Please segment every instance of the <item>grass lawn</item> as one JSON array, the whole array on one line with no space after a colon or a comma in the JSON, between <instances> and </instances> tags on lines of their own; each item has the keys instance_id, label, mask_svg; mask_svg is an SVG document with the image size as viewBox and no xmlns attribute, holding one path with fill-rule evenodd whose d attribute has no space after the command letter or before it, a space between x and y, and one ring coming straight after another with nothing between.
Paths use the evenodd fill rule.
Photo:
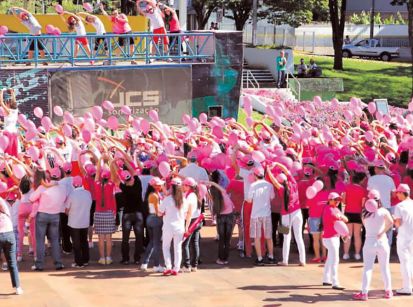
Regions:
<instances>
[{"instance_id":1,"label":"grass lawn","mask_svg":"<svg viewBox=\"0 0 413 307\"><path fill-rule=\"evenodd\" d=\"M352 97L360 97L363 101L368 102L375 98L387 98L390 104L397 105L407 105L410 99L412 84L411 64L391 62L385 62L373 60L357 59L344 59L344 71L339 71L333 70L333 57L325 56L315 56L295 51L294 54L294 60L295 64L299 64L300 58L304 58L307 65L312 57L322 69L324 77L338 78L342 78L344 83L344 92L337 93L337 99L347 101Z\"/></svg>"}]
</instances>

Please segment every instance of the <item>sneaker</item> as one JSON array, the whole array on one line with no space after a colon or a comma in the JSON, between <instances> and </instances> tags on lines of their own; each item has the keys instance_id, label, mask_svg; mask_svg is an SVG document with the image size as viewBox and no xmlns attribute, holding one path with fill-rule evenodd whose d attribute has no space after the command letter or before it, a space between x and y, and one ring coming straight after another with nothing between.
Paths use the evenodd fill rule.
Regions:
<instances>
[{"instance_id":1,"label":"sneaker","mask_svg":"<svg viewBox=\"0 0 413 307\"><path fill-rule=\"evenodd\" d=\"M43 269L38 267L35 265L34 264L31 268L32 271L43 271Z\"/></svg>"},{"instance_id":2,"label":"sneaker","mask_svg":"<svg viewBox=\"0 0 413 307\"><path fill-rule=\"evenodd\" d=\"M106 261L105 258L100 258L98 261L98 263L102 265L106 265Z\"/></svg>"},{"instance_id":3,"label":"sneaker","mask_svg":"<svg viewBox=\"0 0 413 307\"><path fill-rule=\"evenodd\" d=\"M143 271L147 271L148 265L146 264L142 264L140 267L141 270Z\"/></svg>"},{"instance_id":4,"label":"sneaker","mask_svg":"<svg viewBox=\"0 0 413 307\"><path fill-rule=\"evenodd\" d=\"M355 256L355 260L359 261L360 259L361 261L361 255L359 254L355 254L354 258Z\"/></svg>"},{"instance_id":5,"label":"sneaker","mask_svg":"<svg viewBox=\"0 0 413 307\"><path fill-rule=\"evenodd\" d=\"M90 61L90 65L94 65L95 61L91 60L93 61Z\"/></svg>"},{"instance_id":6,"label":"sneaker","mask_svg":"<svg viewBox=\"0 0 413 307\"><path fill-rule=\"evenodd\" d=\"M310 263L321 263L321 258L312 258L310 261Z\"/></svg>"},{"instance_id":7,"label":"sneaker","mask_svg":"<svg viewBox=\"0 0 413 307\"><path fill-rule=\"evenodd\" d=\"M164 267L160 266L157 266L153 267L153 272L156 273L163 273L165 269Z\"/></svg>"},{"instance_id":8,"label":"sneaker","mask_svg":"<svg viewBox=\"0 0 413 307\"><path fill-rule=\"evenodd\" d=\"M1 267L2 271L7 271L8 269L8 264L5 262L3 262Z\"/></svg>"},{"instance_id":9,"label":"sneaker","mask_svg":"<svg viewBox=\"0 0 413 307\"><path fill-rule=\"evenodd\" d=\"M322 257L321 260L321 262L325 263L327 259L327 257Z\"/></svg>"},{"instance_id":10,"label":"sneaker","mask_svg":"<svg viewBox=\"0 0 413 307\"><path fill-rule=\"evenodd\" d=\"M389 290L385 291L385 293L384 298L387 299L391 299L393 296L393 292L392 290Z\"/></svg>"},{"instance_id":11,"label":"sneaker","mask_svg":"<svg viewBox=\"0 0 413 307\"><path fill-rule=\"evenodd\" d=\"M137 62L133 60L130 62L132 65L136 65L137 63Z\"/></svg>"},{"instance_id":12,"label":"sneaker","mask_svg":"<svg viewBox=\"0 0 413 307\"><path fill-rule=\"evenodd\" d=\"M224 261L224 264L227 265L229 264L229 261Z\"/></svg>"},{"instance_id":13,"label":"sneaker","mask_svg":"<svg viewBox=\"0 0 413 307\"><path fill-rule=\"evenodd\" d=\"M23 260L22 256L18 256L17 258L17 262L22 262Z\"/></svg>"},{"instance_id":14,"label":"sneaker","mask_svg":"<svg viewBox=\"0 0 413 307\"><path fill-rule=\"evenodd\" d=\"M17 287L16 289L16 293L15 291L16 295L22 295L23 293L23 289L21 287Z\"/></svg>"},{"instance_id":15,"label":"sneaker","mask_svg":"<svg viewBox=\"0 0 413 307\"><path fill-rule=\"evenodd\" d=\"M49 64L47 62L43 62L43 66L48 66Z\"/></svg>"},{"instance_id":16,"label":"sneaker","mask_svg":"<svg viewBox=\"0 0 413 307\"><path fill-rule=\"evenodd\" d=\"M197 272L197 267L191 267L191 272Z\"/></svg>"},{"instance_id":17,"label":"sneaker","mask_svg":"<svg viewBox=\"0 0 413 307\"><path fill-rule=\"evenodd\" d=\"M190 273L191 272L191 268L189 267L183 267L182 270L182 272L186 273Z\"/></svg>"},{"instance_id":18,"label":"sneaker","mask_svg":"<svg viewBox=\"0 0 413 307\"><path fill-rule=\"evenodd\" d=\"M299 266L304 267L306 266L306 263L302 262L301 263L300 261Z\"/></svg>"},{"instance_id":19,"label":"sneaker","mask_svg":"<svg viewBox=\"0 0 413 307\"><path fill-rule=\"evenodd\" d=\"M258 266L264 266L264 260L263 259L259 260L258 257L255 261L255 265Z\"/></svg>"},{"instance_id":20,"label":"sneaker","mask_svg":"<svg viewBox=\"0 0 413 307\"><path fill-rule=\"evenodd\" d=\"M243 247L244 245L242 241L239 241L237 244L237 249L239 250L243 250Z\"/></svg>"},{"instance_id":21,"label":"sneaker","mask_svg":"<svg viewBox=\"0 0 413 307\"><path fill-rule=\"evenodd\" d=\"M75 263L72 263L71 266L73 268L84 268L84 265L79 265Z\"/></svg>"},{"instance_id":22,"label":"sneaker","mask_svg":"<svg viewBox=\"0 0 413 307\"><path fill-rule=\"evenodd\" d=\"M163 272L163 276L168 276L172 274L172 270L168 269Z\"/></svg>"},{"instance_id":23,"label":"sneaker","mask_svg":"<svg viewBox=\"0 0 413 307\"><path fill-rule=\"evenodd\" d=\"M224 261L223 261L219 259L217 259L216 262L216 264L220 265L224 265L225 264Z\"/></svg>"},{"instance_id":24,"label":"sneaker","mask_svg":"<svg viewBox=\"0 0 413 307\"><path fill-rule=\"evenodd\" d=\"M106 257L106 264L109 265L113 263L113 261L111 257Z\"/></svg>"},{"instance_id":25,"label":"sneaker","mask_svg":"<svg viewBox=\"0 0 413 307\"><path fill-rule=\"evenodd\" d=\"M269 264L275 264L276 262L274 258L272 257L267 257L267 259L266 263Z\"/></svg>"},{"instance_id":26,"label":"sneaker","mask_svg":"<svg viewBox=\"0 0 413 307\"><path fill-rule=\"evenodd\" d=\"M398 289L397 291L396 289L396 294L399 295L404 295L408 296L412 295L412 292L404 289Z\"/></svg>"},{"instance_id":27,"label":"sneaker","mask_svg":"<svg viewBox=\"0 0 413 307\"><path fill-rule=\"evenodd\" d=\"M91 249L95 246L94 245L93 241L89 241L88 243L89 249Z\"/></svg>"},{"instance_id":28,"label":"sneaker","mask_svg":"<svg viewBox=\"0 0 413 307\"><path fill-rule=\"evenodd\" d=\"M327 282L323 282L323 284L321 285L326 286L332 286L332 283Z\"/></svg>"},{"instance_id":29,"label":"sneaker","mask_svg":"<svg viewBox=\"0 0 413 307\"><path fill-rule=\"evenodd\" d=\"M174 270L172 270L170 275L175 276L179 275L178 274L178 272Z\"/></svg>"},{"instance_id":30,"label":"sneaker","mask_svg":"<svg viewBox=\"0 0 413 307\"><path fill-rule=\"evenodd\" d=\"M240 258L245 258L245 254L243 250L240 250L239 254Z\"/></svg>"},{"instance_id":31,"label":"sneaker","mask_svg":"<svg viewBox=\"0 0 413 307\"><path fill-rule=\"evenodd\" d=\"M343 260L349 260L350 258L349 254L344 254L343 256Z\"/></svg>"},{"instance_id":32,"label":"sneaker","mask_svg":"<svg viewBox=\"0 0 413 307\"><path fill-rule=\"evenodd\" d=\"M360 292L358 293L353 294L352 299L353 297L353 300L363 301L367 301L368 299L368 295L365 293Z\"/></svg>"},{"instance_id":33,"label":"sneaker","mask_svg":"<svg viewBox=\"0 0 413 307\"><path fill-rule=\"evenodd\" d=\"M62 253L65 255L69 255L72 253L67 251L62 250Z\"/></svg>"},{"instance_id":34,"label":"sneaker","mask_svg":"<svg viewBox=\"0 0 413 307\"><path fill-rule=\"evenodd\" d=\"M59 271L64 269L64 265L62 264L58 265L56 265L55 270Z\"/></svg>"},{"instance_id":35,"label":"sneaker","mask_svg":"<svg viewBox=\"0 0 413 307\"><path fill-rule=\"evenodd\" d=\"M344 290L345 288L341 286L337 285L336 286L332 286L332 289L337 290Z\"/></svg>"}]
</instances>

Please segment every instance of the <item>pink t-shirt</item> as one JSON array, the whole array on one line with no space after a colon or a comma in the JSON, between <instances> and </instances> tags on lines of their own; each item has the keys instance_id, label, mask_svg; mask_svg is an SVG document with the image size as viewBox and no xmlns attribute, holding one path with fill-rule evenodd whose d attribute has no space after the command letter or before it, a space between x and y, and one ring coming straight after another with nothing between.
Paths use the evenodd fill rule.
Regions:
<instances>
[{"instance_id":1,"label":"pink t-shirt","mask_svg":"<svg viewBox=\"0 0 413 307\"><path fill-rule=\"evenodd\" d=\"M290 192L289 198L288 211L285 210L284 201L281 205L281 215L285 215L290 214L296 211L301 209L299 199L298 186L293 176L287 176L288 178L288 185ZM278 190L279 196L284 195L284 188L282 187Z\"/></svg>"},{"instance_id":2,"label":"pink t-shirt","mask_svg":"<svg viewBox=\"0 0 413 307\"><path fill-rule=\"evenodd\" d=\"M65 206L65 202L68 195L67 189L64 185L60 184L55 185L50 187L40 186L32 193L30 197L30 201L34 203L32 210L32 217L36 216L37 212L39 212L51 214L55 214L59 213L64 212Z\"/></svg>"},{"instance_id":3,"label":"pink t-shirt","mask_svg":"<svg viewBox=\"0 0 413 307\"><path fill-rule=\"evenodd\" d=\"M83 182L87 184L84 184L85 189L89 191L91 194L92 200L96 200L95 189L95 179L92 177L88 175L87 175L83 178Z\"/></svg>"},{"instance_id":4,"label":"pink t-shirt","mask_svg":"<svg viewBox=\"0 0 413 307\"><path fill-rule=\"evenodd\" d=\"M172 18L169 22L169 31L172 32L179 32L181 31L180 26L180 24L177 16L176 13L174 13L172 14Z\"/></svg>"},{"instance_id":5,"label":"pink t-shirt","mask_svg":"<svg viewBox=\"0 0 413 307\"><path fill-rule=\"evenodd\" d=\"M231 214L233 211L234 205L232 201L226 192L221 195L223 196L224 204L223 208L221 208L221 213L219 213L223 215L226 214Z\"/></svg>"},{"instance_id":6,"label":"pink t-shirt","mask_svg":"<svg viewBox=\"0 0 413 307\"><path fill-rule=\"evenodd\" d=\"M121 14L116 17L111 16L112 28L113 33L118 34L123 34L131 31L131 28L127 20L127 19L126 15L122 14Z\"/></svg>"},{"instance_id":7,"label":"pink t-shirt","mask_svg":"<svg viewBox=\"0 0 413 307\"><path fill-rule=\"evenodd\" d=\"M327 204L328 196L330 192L331 191L325 190L323 190L318 193L317 194L313 199L307 200L307 202L309 205L309 217L316 218L320 218L322 215L324 209Z\"/></svg>"},{"instance_id":8,"label":"pink t-shirt","mask_svg":"<svg viewBox=\"0 0 413 307\"><path fill-rule=\"evenodd\" d=\"M309 206L307 202L306 192L307 188L313 184L314 183L314 179L301 179L298 183L299 201L302 209L303 208L309 208Z\"/></svg>"},{"instance_id":9,"label":"pink t-shirt","mask_svg":"<svg viewBox=\"0 0 413 307\"><path fill-rule=\"evenodd\" d=\"M335 237L339 237L339 235L334 228L334 223L339 220L336 215L340 213L340 211L338 208L334 208L334 207L329 206L325 208L322 218L323 226L323 238L327 239L330 238Z\"/></svg>"},{"instance_id":10,"label":"pink t-shirt","mask_svg":"<svg viewBox=\"0 0 413 307\"><path fill-rule=\"evenodd\" d=\"M351 183L346 186L344 191L346 196L346 201L345 212L352 213L361 213L362 211L363 203L363 199L367 198L367 189L357 184Z\"/></svg>"},{"instance_id":11,"label":"pink t-shirt","mask_svg":"<svg viewBox=\"0 0 413 307\"><path fill-rule=\"evenodd\" d=\"M232 179L227 187L227 193L229 194L234 206L234 211L239 213L241 210L244 199L244 184L242 180L237 180L233 179L233 181Z\"/></svg>"},{"instance_id":12,"label":"pink t-shirt","mask_svg":"<svg viewBox=\"0 0 413 307\"><path fill-rule=\"evenodd\" d=\"M103 188L103 194L102 191L102 183L98 181L94 183L95 188L96 206L96 212L101 212L112 211L115 215L116 213L115 188L115 184L114 183L110 181L105 184ZM103 203L103 208L102 205L102 201Z\"/></svg>"}]
</instances>

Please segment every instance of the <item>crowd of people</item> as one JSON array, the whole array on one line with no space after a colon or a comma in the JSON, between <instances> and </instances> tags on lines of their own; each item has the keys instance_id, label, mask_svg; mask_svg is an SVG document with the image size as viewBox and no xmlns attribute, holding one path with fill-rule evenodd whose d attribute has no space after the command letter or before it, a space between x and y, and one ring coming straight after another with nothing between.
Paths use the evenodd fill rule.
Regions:
<instances>
[{"instance_id":1,"label":"crowd of people","mask_svg":"<svg viewBox=\"0 0 413 307\"><path fill-rule=\"evenodd\" d=\"M231 259L230 250L234 227L238 230L237 248L241 257L256 257L255 264L259 266L267 264L290 265L290 249L293 232L299 255L299 265L304 267L309 263L324 263L323 285L341 291L338 273L341 243L344 250L342 260L353 258L364 263L362 290L354 295L355 300L367 300L374 261L378 258L384 282L384 297L388 299L393 296L389 262L393 237L397 231L397 252L400 262L403 284L397 294L412 295L413 225L413 203L412 199L413 167L410 154L413 147L413 117L410 113L393 115L380 113L373 102L367 105L355 98L340 109L338 100L324 102L318 97L292 108L294 102L275 100L268 104L265 117L258 121L251 118L252 107L248 96L242 98L244 111L247 115L247 127L232 119L209 118L203 112L198 118L183 114L183 127L170 126L161 122L155 109L148 112L149 119L131 116L131 110L126 106L121 108L122 119L110 114L115 108L108 100L81 115L75 115L56 106L52 108L54 122L38 107L33 110L35 118L29 119L19 113L13 89L1 89L0 102L3 124L0 137L1 160L0 187L0 248L17 294L22 294L18 272L18 262L33 260L32 270L41 271L46 268L45 253L49 245L56 271L64 269L61 253L73 253L73 268L80 269L95 261L104 266L112 264L115 259L126 265L132 263L147 271L152 264L154 272L174 276L182 272L198 271L201 249L201 229L205 221L204 212L209 211L216 223L218 247L216 264L226 266ZM322 125L307 113L322 113L336 105L336 121L327 121ZM122 227L121 255L112 254L112 236L120 223ZM89 250L94 247L93 234L97 236L99 259L90 259ZM278 262L273 249L277 245L282 246L282 257ZM134 233L133 259L129 256L132 229ZM310 249L314 257L306 256ZM290 112L298 107L301 112Z\"/></svg>"}]
</instances>

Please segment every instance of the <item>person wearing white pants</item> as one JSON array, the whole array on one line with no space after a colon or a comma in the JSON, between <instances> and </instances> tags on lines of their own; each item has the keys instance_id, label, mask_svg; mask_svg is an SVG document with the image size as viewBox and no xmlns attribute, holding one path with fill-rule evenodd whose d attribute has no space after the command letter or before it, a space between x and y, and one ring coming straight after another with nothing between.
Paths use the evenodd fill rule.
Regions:
<instances>
[{"instance_id":1,"label":"person wearing white pants","mask_svg":"<svg viewBox=\"0 0 413 307\"><path fill-rule=\"evenodd\" d=\"M163 217L162 240L162 249L166 268L163 274L164 276L173 275L177 275L180 269L182 258L182 245L185 232L187 232L191 219L192 213L188 204L184 200L182 188L182 182L180 178L174 178L171 183L171 195L162 200L158 209L158 214ZM174 241L174 265L172 269L172 264L170 248L172 240Z\"/></svg>"},{"instance_id":2,"label":"person wearing white pants","mask_svg":"<svg viewBox=\"0 0 413 307\"><path fill-rule=\"evenodd\" d=\"M388 210L382 207L380 200L370 199L366 202L363 212L362 219L366 232L366 238L363 250L363 260L364 266L362 282L362 291L353 295L353 300L360 300L364 301L368 300L368 292L370 287L375 259L378 258L378 260L384 284L385 292L384 298L389 299L393 296L391 280L390 266L389 262L390 258L390 247L386 233L393 225L393 220Z\"/></svg>"},{"instance_id":3,"label":"person wearing white pants","mask_svg":"<svg viewBox=\"0 0 413 307\"><path fill-rule=\"evenodd\" d=\"M297 245L299 253L299 257L300 265L304 265L306 262L306 258L305 247L302 232L303 218L301 210L296 210L290 214L282 215L282 225L291 225L289 233L284 235L282 254L283 257L282 264L288 264L289 259L292 231L294 231L294 235Z\"/></svg>"},{"instance_id":4,"label":"person wearing white pants","mask_svg":"<svg viewBox=\"0 0 413 307\"><path fill-rule=\"evenodd\" d=\"M323 286L332 286L333 289L340 290L344 290L344 288L340 286L338 275L340 236L334 227L335 223L341 221L348 222L347 218L337 207L341 200L340 195L335 192L331 192L328 197L328 202L322 214L323 232L323 244L328 251L327 258L324 268L323 281Z\"/></svg>"},{"instance_id":5,"label":"person wearing white pants","mask_svg":"<svg viewBox=\"0 0 413 307\"><path fill-rule=\"evenodd\" d=\"M412 236L413 230L413 201L410 197L410 187L406 184L401 184L397 187L396 194L400 202L396 206L394 212L395 226L398 227L397 244L397 251L400 263L400 267L403 283L403 287L395 292L400 295L412 295L413 264L413 240Z\"/></svg>"}]
</instances>

